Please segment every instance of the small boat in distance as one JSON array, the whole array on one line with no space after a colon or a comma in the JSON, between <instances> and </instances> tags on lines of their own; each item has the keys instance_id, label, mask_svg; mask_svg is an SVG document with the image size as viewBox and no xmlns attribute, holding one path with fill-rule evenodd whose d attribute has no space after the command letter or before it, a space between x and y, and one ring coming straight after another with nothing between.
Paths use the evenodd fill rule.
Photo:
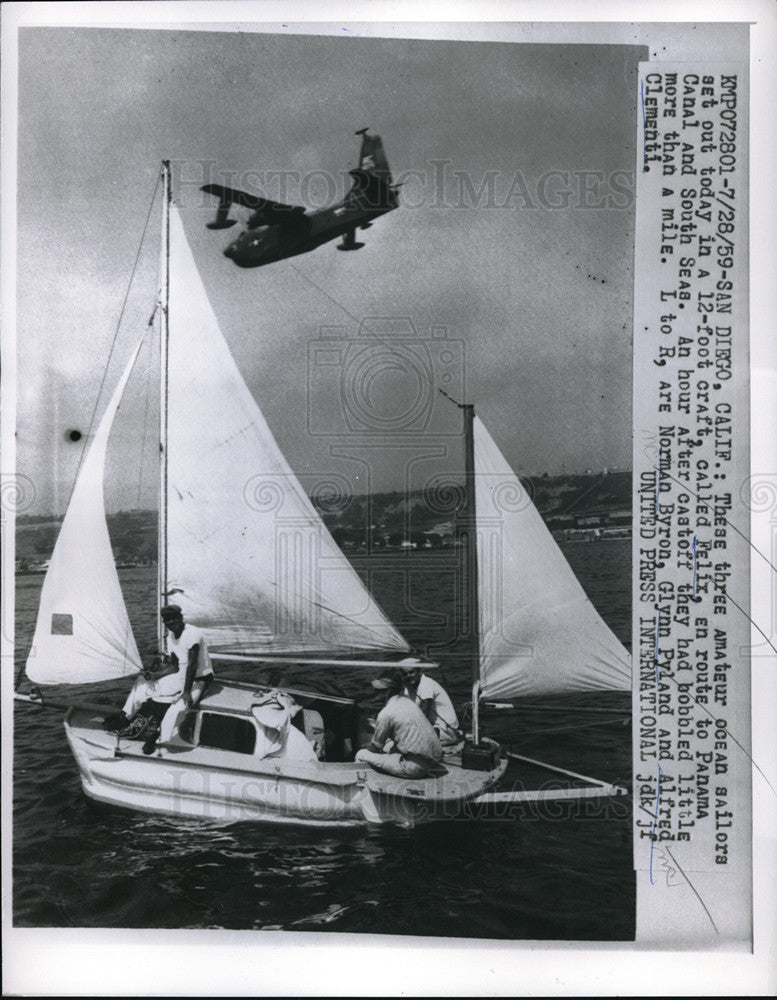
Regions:
<instances>
[{"instance_id":1,"label":"small boat in distance","mask_svg":"<svg viewBox=\"0 0 777 1000\"><path fill-rule=\"evenodd\" d=\"M69 704L64 726L86 796L101 802L151 812L229 822L251 820L312 824L416 823L461 816L472 803L624 794L626 790L548 765L554 786L502 792L496 788L509 763L497 744L480 733L480 700L503 701L529 695L630 688L629 655L596 612L520 483L471 406L461 406L466 432L468 631L473 637L472 730L461 748L426 778L398 778L353 760L360 736L354 700L282 685L284 693L321 717L328 736L324 756L267 753L255 713L271 686L218 678L186 716L173 740L146 756L139 741L104 730L106 710L94 704ZM324 673L347 669L379 670L408 657L410 647L376 603L335 542L280 451L223 338L170 194L169 167L164 166L160 379L160 488L158 606L173 600L205 635L215 662L311 666ZM137 346L108 404L81 467L42 588L36 628L25 674L36 685L97 683L138 674L142 667L111 549L102 494L108 437L141 345ZM17 699L61 707L36 690ZM573 777L575 787L558 788L558 772ZM160 621L159 650L166 648Z\"/></svg>"}]
</instances>

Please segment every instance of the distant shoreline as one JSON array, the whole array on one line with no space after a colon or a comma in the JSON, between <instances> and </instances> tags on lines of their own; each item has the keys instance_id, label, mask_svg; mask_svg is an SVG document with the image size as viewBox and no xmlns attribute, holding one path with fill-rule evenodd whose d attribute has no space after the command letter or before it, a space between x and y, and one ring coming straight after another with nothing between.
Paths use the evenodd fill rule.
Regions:
<instances>
[{"instance_id":1,"label":"distant shoreline","mask_svg":"<svg viewBox=\"0 0 777 1000\"><path fill-rule=\"evenodd\" d=\"M311 499L336 543L346 555L379 552L454 551L461 543L462 517L465 492L462 484L452 480L432 480L425 490L380 492L371 495L311 493ZM557 541L581 542L631 536L632 482L631 471L604 471L596 473L524 478L520 482ZM106 515L115 560L121 568L157 563L157 511L135 509ZM25 514L16 518L16 574L23 575L45 572L63 517Z\"/></svg>"}]
</instances>

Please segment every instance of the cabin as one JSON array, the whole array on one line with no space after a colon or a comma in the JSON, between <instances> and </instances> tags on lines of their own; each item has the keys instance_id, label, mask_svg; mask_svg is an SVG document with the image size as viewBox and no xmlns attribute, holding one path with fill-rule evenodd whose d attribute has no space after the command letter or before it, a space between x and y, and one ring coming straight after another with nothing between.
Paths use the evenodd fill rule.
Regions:
<instances>
[{"instance_id":1,"label":"cabin","mask_svg":"<svg viewBox=\"0 0 777 1000\"><path fill-rule=\"evenodd\" d=\"M251 710L273 687L260 685L226 684L215 681L201 701L187 713L179 728L179 738L188 745L233 752L253 756L263 744L261 728ZM318 744L315 756L328 762L351 762L359 746L359 715L357 703L351 699L283 687L284 691L300 706L290 723L313 744Z\"/></svg>"}]
</instances>

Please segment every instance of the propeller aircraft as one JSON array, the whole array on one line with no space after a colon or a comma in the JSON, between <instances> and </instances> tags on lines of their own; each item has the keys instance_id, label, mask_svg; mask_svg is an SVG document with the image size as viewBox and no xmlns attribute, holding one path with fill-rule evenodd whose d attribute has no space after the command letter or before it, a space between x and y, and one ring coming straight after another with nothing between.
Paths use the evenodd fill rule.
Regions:
<instances>
[{"instance_id":1,"label":"propeller aircraft","mask_svg":"<svg viewBox=\"0 0 777 1000\"><path fill-rule=\"evenodd\" d=\"M365 128L354 133L361 137L359 166L348 172L353 179L351 188L343 199L336 204L319 210L308 212L304 206L294 206L272 201L263 197L216 184L203 185L202 190L219 198L216 219L206 224L210 229L230 228L237 220L228 218L233 203L252 210L244 231L223 251L239 267L254 268L308 252L327 242L342 237L336 248L343 251L353 251L365 246L356 240L356 231L369 229L374 219L398 207L398 184L394 184L380 136L367 134L369 129Z\"/></svg>"}]
</instances>

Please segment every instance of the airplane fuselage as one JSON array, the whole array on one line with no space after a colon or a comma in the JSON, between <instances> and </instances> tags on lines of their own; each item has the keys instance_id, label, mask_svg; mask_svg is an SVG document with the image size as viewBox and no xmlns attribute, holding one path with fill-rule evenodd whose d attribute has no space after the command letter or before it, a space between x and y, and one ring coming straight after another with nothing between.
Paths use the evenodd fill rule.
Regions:
<instances>
[{"instance_id":1,"label":"airplane fuselage","mask_svg":"<svg viewBox=\"0 0 777 1000\"><path fill-rule=\"evenodd\" d=\"M369 228L373 220L397 208L399 184L394 184L380 136L369 134L366 127L355 132L362 139L358 167L348 171L352 179L352 187L339 203L309 213L304 206L278 203L256 193L250 193L218 184L204 184L202 190L220 199L215 219L207 223L208 228L218 230L232 227L237 220L229 218L230 209L234 204L253 210L244 230L223 252L239 267L254 268L308 252L327 242L343 237L337 248L346 251L357 250L365 244L356 241L356 230Z\"/></svg>"},{"instance_id":2,"label":"airplane fuselage","mask_svg":"<svg viewBox=\"0 0 777 1000\"><path fill-rule=\"evenodd\" d=\"M254 268L308 252L359 227L367 228L371 221L397 208L396 203L380 208L366 208L362 205L351 204L348 199L339 204L297 217L292 224L276 225L263 224L253 228L246 228L223 252L239 267Z\"/></svg>"}]
</instances>

